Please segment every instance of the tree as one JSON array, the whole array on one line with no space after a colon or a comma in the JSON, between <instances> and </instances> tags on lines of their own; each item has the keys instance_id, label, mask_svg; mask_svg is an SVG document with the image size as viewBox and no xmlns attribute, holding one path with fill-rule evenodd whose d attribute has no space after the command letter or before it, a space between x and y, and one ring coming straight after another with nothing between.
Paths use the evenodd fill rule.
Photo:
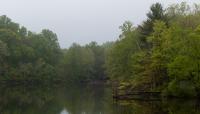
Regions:
<instances>
[{"instance_id":1,"label":"tree","mask_svg":"<svg viewBox=\"0 0 200 114\"><path fill-rule=\"evenodd\" d=\"M89 43L89 44L85 46L85 48L92 51L94 60L93 69L92 67L93 71L92 69L93 80L104 80L106 78L105 74L104 70L105 71L104 65L105 63L105 54L104 50L105 51L103 47L99 45L95 42L93 42Z\"/></svg>"},{"instance_id":2,"label":"tree","mask_svg":"<svg viewBox=\"0 0 200 114\"><path fill-rule=\"evenodd\" d=\"M107 71L108 74L112 80L122 81L129 80L129 79L132 75L131 62L131 57L133 53L139 49L139 47L137 44L137 32L130 22L127 21L121 26L120 27L122 31L121 38L115 42L115 43L110 49L108 52L106 59L106 63Z\"/></svg>"},{"instance_id":3,"label":"tree","mask_svg":"<svg viewBox=\"0 0 200 114\"><path fill-rule=\"evenodd\" d=\"M77 82L84 82L89 80L92 79L93 75L92 75L95 58L94 60L93 52L90 49L86 48L74 43L64 54L64 58L62 62L63 63L64 77L66 81Z\"/></svg>"},{"instance_id":4,"label":"tree","mask_svg":"<svg viewBox=\"0 0 200 114\"><path fill-rule=\"evenodd\" d=\"M161 4L160 3L156 3L154 4L150 7L150 11L151 12L147 13L147 20L142 23L142 25L140 25L139 24L138 29L140 33L140 43L141 47L146 48L150 48L150 46L147 41L147 37L153 32L153 23L157 20L163 21L167 23L167 18L164 12L164 10Z\"/></svg>"},{"instance_id":5,"label":"tree","mask_svg":"<svg viewBox=\"0 0 200 114\"><path fill-rule=\"evenodd\" d=\"M167 67L166 65L168 61L167 60L164 49L165 47L163 46L166 41L165 36L167 31L167 27L165 23L161 21L155 21L153 29L154 29L154 31L148 39L151 44L152 44L151 55L151 60L150 67L152 75L152 83L154 86L155 87L162 85L163 85L164 82L168 80L167 73Z\"/></svg>"},{"instance_id":6,"label":"tree","mask_svg":"<svg viewBox=\"0 0 200 114\"><path fill-rule=\"evenodd\" d=\"M12 20L5 15L1 16L0 17L0 28L3 29L8 29L16 33L18 32L19 28L19 24L12 22Z\"/></svg>"}]
</instances>

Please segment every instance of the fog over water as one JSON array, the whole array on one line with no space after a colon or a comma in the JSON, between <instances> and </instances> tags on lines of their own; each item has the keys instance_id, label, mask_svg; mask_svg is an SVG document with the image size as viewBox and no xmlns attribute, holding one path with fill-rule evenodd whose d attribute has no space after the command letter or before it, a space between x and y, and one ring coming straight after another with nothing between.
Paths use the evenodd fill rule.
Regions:
<instances>
[{"instance_id":1,"label":"fog over water","mask_svg":"<svg viewBox=\"0 0 200 114\"><path fill-rule=\"evenodd\" d=\"M6 15L11 18L15 22L17 22L26 27L31 31L40 32L43 28L47 28L54 31L58 36L59 42L62 48L68 47L74 42L82 44L90 43L88 42L93 41L97 41L98 43L102 43L106 41L112 41L117 39L120 32L119 27L124 21L129 20L133 22L136 25L142 22L146 18L146 14L148 11L152 3L159 2L166 6L173 3L179 3L185 1L191 3L198 3L200 0L1 0L0 9L0 15Z\"/></svg>"}]
</instances>

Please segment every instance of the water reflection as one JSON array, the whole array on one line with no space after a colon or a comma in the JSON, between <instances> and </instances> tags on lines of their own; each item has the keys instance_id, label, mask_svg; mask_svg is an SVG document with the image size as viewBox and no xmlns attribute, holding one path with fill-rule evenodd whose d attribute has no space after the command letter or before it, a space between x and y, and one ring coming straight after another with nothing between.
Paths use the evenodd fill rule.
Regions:
<instances>
[{"instance_id":1,"label":"water reflection","mask_svg":"<svg viewBox=\"0 0 200 114\"><path fill-rule=\"evenodd\" d=\"M112 99L111 92L110 88L100 86L92 87L81 86L59 87L61 86L55 87L40 87L14 86L16 87L0 86L0 114L200 114L200 106L198 101L194 100L187 101L183 100L159 101L150 102L128 101L117 101L117 102Z\"/></svg>"},{"instance_id":2,"label":"water reflection","mask_svg":"<svg viewBox=\"0 0 200 114\"><path fill-rule=\"evenodd\" d=\"M69 114L67 110L65 109L63 110L62 110L60 114Z\"/></svg>"}]
</instances>

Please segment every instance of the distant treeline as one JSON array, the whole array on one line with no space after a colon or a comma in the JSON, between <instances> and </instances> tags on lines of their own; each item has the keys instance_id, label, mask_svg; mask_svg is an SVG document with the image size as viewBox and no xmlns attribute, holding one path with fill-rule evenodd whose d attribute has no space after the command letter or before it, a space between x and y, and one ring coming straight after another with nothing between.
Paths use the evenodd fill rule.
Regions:
<instances>
[{"instance_id":1,"label":"distant treeline","mask_svg":"<svg viewBox=\"0 0 200 114\"><path fill-rule=\"evenodd\" d=\"M168 96L189 97L200 96L200 5L196 4L191 6L184 2L180 4L174 4L164 9L160 3L153 4L147 14L147 18L141 25L135 26L129 21L127 21L119 28L123 31L119 36L118 40L114 42L108 42L102 45L98 45L96 42L92 42L84 46L74 43L69 49L61 49L58 42L56 34L49 30L45 29L40 33L34 33L29 31L24 27L19 26L19 24L13 22L7 16L0 16L0 80L5 81L39 81L43 82L48 81L62 81L79 83L80 82L91 82L108 79L121 90L126 91L158 91Z\"/></svg>"},{"instance_id":2,"label":"distant treeline","mask_svg":"<svg viewBox=\"0 0 200 114\"><path fill-rule=\"evenodd\" d=\"M59 72L63 79L72 82L93 82L104 81L108 79L108 78L105 73L105 64L106 52L112 44L113 43L109 43L109 42L102 45L98 45L96 42L92 42L84 46L81 46L75 43L68 49L65 49L61 52L63 52L63 58L61 59L61 63L59 66Z\"/></svg>"},{"instance_id":3,"label":"distant treeline","mask_svg":"<svg viewBox=\"0 0 200 114\"><path fill-rule=\"evenodd\" d=\"M100 80L104 80L108 77L105 76L105 66L104 68L105 60L105 49L108 43L100 46L95 42L91 42L90 44L83 46L77 44L73 44L69 49L62 49L60 48L56 34L49 30L45 29L40 33L34 33L28 30L24 27L18 24L13 22L7 17L4 15L0 17L0 81L9 81L28 82L26 83L38 81L37 82L61 81L74 82L78 83L79 82L84 82Z\"/></svg>"},{"instance_id":4,"label":"distant treeline","mask_svg":"<svg viewBox=\"0 0 200 114\"><path fill-rule=\"evenodd\" d=\"M59 63L59 61L62 56L62 51L60 48L58 43L56 34L51 31L46 29L42 30L42 32L38 34L32 32L27 30L26 28L22 26L22 28L19 24L12 22L9 18L4 15L0 17L0 80L19 80L49 80L55 77L56 75L56 70L55 66Z\"/></svg>"}]
</instances>

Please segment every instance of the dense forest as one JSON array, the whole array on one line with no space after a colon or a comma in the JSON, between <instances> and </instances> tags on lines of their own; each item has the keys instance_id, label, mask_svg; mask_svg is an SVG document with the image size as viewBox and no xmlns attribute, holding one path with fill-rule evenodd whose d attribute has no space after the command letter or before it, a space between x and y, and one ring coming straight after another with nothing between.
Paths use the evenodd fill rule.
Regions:
<instances>
[{"instance_id":1,"label":"dense forest","mask_svg":"<svg viewBox=\"0 0 200 114\"><path fill-rule=\"evenodd\" d=\"M161 92L165 96L188 97L193 97L200 96L200 4L189 5L183 1L183 3L170 5L169 7L165 8L159 3L153 4L147 14L147 19L143 21L140 25L134 26L130 21L126 21L121 27L120 25L121 33L117 41L113 42L108 42L100 45L95 42L92 42L84 46L74 43L67 49L61 49L58 42L57 35L51 31L47 29L42 30L40 33L36 33L29 31L24 27L12 21L11 19L4 15L0 17L0 80L3 82L9 81L28 82L42 82L40 83L48 82L61 81L67 83L84 83L100 81L107 81L120 90L125 91L156 91Z\"/></svg>"},{"instance_id":2,"label":"dense forest","mask_svg":"<svg viewBox=\"0 0 200 114\"><path fill-rule=\"evenodd\" d=\"M33 82L44 82L61 81L74 82L78 83L81 82L85 82L99 80L104 80L107 78L105 74L105 66L104 68L105 60L105 51L108 46L109 48L110 43L106 43L100 47L96 42L92 42L85 46L81 46L75 43L68 49L61 49L58 42L57 35L48 29L44 29L41 33L34 33L28 30L24 27L16 23L12 22L9 18L4 15L0 17L0 78L1 81L15 81L28 83Z\"/></svg>"},{"instance_id":3,"label":"dense forest","mask_svg":"<svg viewBox=\"0 0 200 114\"><path fill-rule=\"evenodd\" d=\"M200 7L198 4L194 4L194 6L190 6L184 2L180 4L176 4L172 5L165 9L158 3L152 5L146 19L142 24L138 26L134 26L128 21L124 23L121 27L122 33L119 38L112 47L107 56L106 63L107 72L111 79L121 90L132 91L149 91L162 92L162 94L166 96L185 97L190 97L199 96L200 84L200 16Z\"/></svg>"},{"instance_id":4,"label":"dense forest","mask_svg":"<svg viewBox=\"0 0 200 114\"><path fill-rule=\"evenodd\" d=\"M35 80L48 80L53 79L56 75L55 71L56 69L55 65L56 66L59 62L59 58L63 57L62 56L62 53L57 40L56 34L51 31L46 29L42 30L42 32L38 34L29 31L28 32L26 28L22 26L22 28L19 24L12 22L9 18L4 15L0 17L0 66L0 70L1 80L6 81L10 81L15 80L19 81L24 80L24 81Z\"/></svg>"}]
</instances>

